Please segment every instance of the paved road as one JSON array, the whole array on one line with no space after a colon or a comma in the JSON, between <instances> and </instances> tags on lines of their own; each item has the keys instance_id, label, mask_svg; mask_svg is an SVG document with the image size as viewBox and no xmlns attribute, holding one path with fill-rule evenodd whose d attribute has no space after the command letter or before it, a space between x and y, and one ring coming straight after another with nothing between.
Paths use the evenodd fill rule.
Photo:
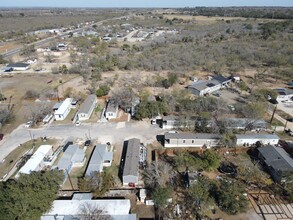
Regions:
<instances>
[{"instance_id":1,"label":"paved road","mask_svg":"<svg viewBox=\"0 0 293 220\"><path fill-rule=\"evenodd\" d=\"M16 129L1 142L0 147L0 162L11 152L15 149L21 144L30 140L31 136L36 139L44 136L59 139L66 139L71 136L77 138L84 139L84 140L90 137L92 139L97 139L101 143L108 143L106 142L121 144L125 140L131 138L139 138L142 142L146 144L151 143L156 140L156 136L165 132L157 126L146 122L129 122L111 123L105 122L107 123L100 123L86 124L84 123L77 127L77 126L71 124L69 125L51 125L47 127L35 129L31 129L25 128L23 124Z\"/></svg>"}]
</instances>

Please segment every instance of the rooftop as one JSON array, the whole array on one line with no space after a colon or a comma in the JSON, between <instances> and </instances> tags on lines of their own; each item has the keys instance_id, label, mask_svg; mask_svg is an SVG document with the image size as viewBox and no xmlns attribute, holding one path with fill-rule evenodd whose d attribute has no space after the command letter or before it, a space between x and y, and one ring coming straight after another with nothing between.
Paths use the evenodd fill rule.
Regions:
<instances>
[{"instance_id":1,"label":"rooftop","mask_svg":"<svg viewBox=\"0 0 293 220\"><path fill-rule=\"evenodd\" d=\"M134 138L128 140L127 150L125 159L125 163L123 171L123 176L132 175L136 176L138 175L139 167L139 162L140 144L140 140L136 138Z\"/></svg>"},{"instance_id":2,"label":"rooftop","mask_svg":"<svg viewBox=\"0 0 293 220\"><path fill-rule=\"evenodd\" d=\"M11 63L13 64L8 64L7 67L10 68L8 67L12 68L23 67L27 67L31 64L23 63Z\"/></svg>"},{"instance_id":3,"label":"rooftop","mask_svg":"<svg viewBox=\"0 0 293 220\"><path fill-rule=\"evenodd\" d=\"M81 113L88 114L90 111L93 104L94 102L95 104L97 99L96 95L92 94L93 95L88 95L85 101L82 103L80 108L78 112Z\"/></svg>"},{"instance_id":4,"label":"rooftop","mask_svg":"<svg viewBox=\"0 0 293 220\"><path fill-rule=\"evenodd\" d=\"M273 167L275 171L293 171L293 160L287 152L282 148L269 145L269 146L258 148L258 150L262 155L265 159L266 164L269 166Z\"/></svg>"},{"instance_id":5,"label":"rooftop","mask_svg":"<svg viewBox=\"0 0 293 220\"><path fill-rule=\"evenodd\" d=\"M103 168L102 165L105 160L109 160L112 161L113 157L113 152L108 152L107 149L107 145L105 144L100 144L96 145L91 156L88 166L86 170L86 175L90 175L91 173L95 171L97 172L101 172Z\"/></svg>"},{"instance_id":6,"label":"rooftop","mask_svg":"<svg viewBox=\"0 0 293 220\"><path fill-rule=\"evenodd\" d=\"M107 105L106 113L107 112L116 112L118 106L117 103L113 102L115 101L110 100Z\"/></svg>"},{"instance_id":7,"label":"rooftop","mask_svg":"<svg viewBox=\"0 0 293 220\"><path fill-rule=\"evenodd\" d=\"M80 163L84 160L85 154L83 150L77 145L69 145L66 149L64 153L58 163L57 167L61 170L69 169L72 163Z\"/></svg>"},{"instance_id":8,"label":"rooftop","mask_svg":"<svg viewBox=\"0 0 293 220\"><path fill-rule=\"evenodd\" d=\"M189 86L188 87L196 90L201 91L207 88L208 87L210 87L215 86L220 84L217 80L213 80L213 79L211 80L200 80L196 82L193 83Z\"/></svg>"},{"instance_id":9,"label":"rooftop","mask_svg":"<svg viewBox=\"0 0 293 220\"><path fill-rule=\"evenodd\" d=\"M237 139L279 139L279 137L275 134L245 134L241 135L235 135Z\"/></svg>"},{"instance_id":10,"label":"rooftop","mask_svg":"<svg viewBox=\"0 0 293 220\"><path fill-rule=\"evenodd\" d=\"M72 216L82 214L85 208L96 209L102 210L102 214L111 215L126 215L129 213L130 209L130 200L128 199L112 199L106 200L56 200L53 202L51 210L44 215L70 215Z\"/></svg>"},{"instance_id":11,"label":"rooftop","mask_svg":"<svg viewBox=\"0 0 293 220\"><path fill-rule=\"evenodd\" d=\"M52 145L41 145L28 161L26 163L19 171L19 173L30 174L31 172L36 170L36 169L39 165L52 149Z\"/></svg>"},{"instance_id":12,"label":"rooftop","mask_svg":"<svg viewBox=\"0 0 293 220\"><path fill-rule=\"evenodd\" d=\"M72 99L73 98L66 98L59 107L57 111L54 113L58 115L59 113L60 115L64 113L69 106L71 105Z\"/></svg>"},{"instance_id":13,"label":"rooftop","mask_svg":"<svg viewBox=\"0 0 293 220\"><path fill-rule=\"evenodd\" d=\"M217 134L201 133L165 133L165 139L220 139L221 137L221 136Z\"/></svg>"}]
</instances>

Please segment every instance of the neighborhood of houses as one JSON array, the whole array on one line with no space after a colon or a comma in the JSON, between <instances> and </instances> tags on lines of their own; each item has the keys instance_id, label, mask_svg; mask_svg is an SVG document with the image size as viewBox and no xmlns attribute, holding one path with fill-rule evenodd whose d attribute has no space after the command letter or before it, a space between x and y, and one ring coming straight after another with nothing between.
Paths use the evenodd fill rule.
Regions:
<instances>
[{"instance_id":1,"label":"neighborhood of houses","mask_svg":"<svg viewBox=\"0 0 293 220\"><path fill-rule=\"evenodd\" d=\"M154 203L150 197L146 188L142 174L149 165L150 155L153 149L134 133L131 138L125 138L121 152L117 152L116 145L108 140L94 142L88 134L86 141L82 143L68 134L68 139L59 146L48 145L34 146L33 153L25 156L19 168L11 177L19 178L21 176L37 171L57 169L64 172L64 179L60 187L66 191L71 191L72 195L65 194L53 202L51 210L43 214L41 220L63 220L70 219L99 209L102 215L109 215L114 220L136 220L137 216L132 210L131 199L119 197L96 198L91 192L78 192L73 185L72 177L82 170L82 176L87 177L97 173L102 173L106 170L117 165L119 169L119 178L120 182L119 189L114 189L133 193L136 188L136 202L152 207ZM282 146L283 137L263 118L237 117L234 113L235 107L229 103L230 114L222 116L217 122L222 124L229 132L229 144L225 142L226 135L218 132L194 132L199 127L207 129L217 127L214 120L203 121L200 117L188 117L176 114L166 115L162 114L154 115L147 122L159 133L154 138L158 150L169 150L181 152L185 150L200 152L210 149L224 149L228 152L232 150L257 148L257 155L255 159L276 183L285 183L293 173L293 159ZM45 115L42 121L45 126L55 123L72 123L72 126L83 126L83 124L100 123L106 126L111 122L119 122L122 112L127 115L127 119L122 122L137 123L130 120L134 117L141 101L139 97L134 97L127 107L121 107L118 100L107 96L99 99L96 94L88 94L83 101L70 97L59 99L54 103L49 114ZM222 96L222 91L227 90L232 82L238 83L242 80L239 75L228 77L220 75L216 75L203 78L191 77L185 88L192 95L198 97L212 96L216 99ZM162 28L145 30L140 27L135 27L127 23L121 25L123 32L107 33L101 36L102 41L108 42L114 39L127 40L131 42L140 41L163 34L176 34L177 30L169 30ZM36 58L22 62L10 63L2 70L8 74L16 72L29 70L37 62ZM277 97L274 101L270 96L266 99L274 104L283 103L293 103L293 90L285 88L276 88ZM37 52L43 52L47 54L56 53L68 50L69 46L65 43L60 42L52 48L39 48ZM92 36L99 37L99 32L90 29L73 32L71 37ZM184 183L187 187L197 181L198 172L190 172L186 169L184 176L188 181ZM30 132L34 125L34 121L29 121L24 125ZM45 33L61 34L64 30L44 30ZM91 121L96 110L101 113L98 120ZM97 110L98 104L102 99L104 106L102 110ZM114 158L121 154L119 164L114 164ZM157 156L152 156L152 160L158 160ZM92 150L87 152L91 144ZM286 126L280 128L285 131Z\"/></svg>"}]
</instances>

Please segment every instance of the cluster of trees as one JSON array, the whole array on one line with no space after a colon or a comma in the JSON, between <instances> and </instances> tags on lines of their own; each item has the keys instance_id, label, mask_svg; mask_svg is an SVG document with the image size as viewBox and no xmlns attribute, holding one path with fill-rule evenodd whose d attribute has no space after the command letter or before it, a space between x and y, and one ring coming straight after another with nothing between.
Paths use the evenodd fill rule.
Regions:
<instances>
[{"instance_id":1,"label":"cluster of trees","mask_svg":"<svg viewBox=\"0 0 293 220\"><path fill-rule=\"evenodd\" d=\"M213 170L218 168L220 164L220 158L218 154L214 151L210 150L206 150L202 155L198 155L200 154L186 152L178 154L173 160L173 165L176 169L180 170L184 170L187 168L194 170L203 169L209 171Z\"/></svg>"},{"instance_id":2,"label":"cluster of trees","mask_svg":"<svg viewBox=\"0 0 293 220\"><path fill-rule=\"evenodd\" d=\"M85 192L92 192L94 196L103 196L110 188L114 186L114 183L113 176L107 172L101 172L103 173L97 172L93 172L89 175L87 175L83 178L80 178L78 182L79 188L80 191Z\"/></svg>"},{"instance_id":3,"label":"cluster of trees","mask_svg":"<svg viewBox=\"0 0 293 220\"><path fill-rule=\"evenodd\" d=\"M197 7L193 8L185 8L179 11L188 12L193 15L213 16L234 17L256 18L282 19L293 19L293 10L290 8L276 8L278 7L272 8L264 8L266 7L260 8L252 8L254 7L242 8L216 7L210 8L212 7Z\"/></svg>"},{"instance_id":4,"label":"cluster of trees","mask_svg":"<svg viewBox=\"0 0 293 220\"><path fill-rule=\"evenodd\" d=\"M51 170L53 171L39 172L34 172L29 175L21 175L18 179L14 180L10 180L5 182L0 182L0 215L2 219L22 219L26 220L33 219L40 219L41 215L45 212L49 210L53 201L57 198L57 193L64 176L63 173L57 170Z\"/></svg>"},{"instance_id":5,"label":"cluster of trees","mask_svg":"<svg viewBox=\"0 0 293 220\"><path fill-rule=\"evenodd\" d=\"M161 114L165 113L167 109L166 103L161 101L152 101L142 100L137 107L136 111L135 116L136 119L140 120L144 118L152 118Z\"/></svg>"},{"instance_id":6,"label":"cluster of trees","mask_svg":"<svg viewBox=\"0 0 293 220\"><path fill-rule=\"evenodd\" d=\"M221 209L229 214L235 214L243 212L247 210L249 203L246 197L244 196L245 190L243 186L239 184L228 179L223 179L218 182L210 180L206 177L199 177L197 183L193 185L187 190L186 195L186 199L189 201L193 201L193 203L186 203L190 210L199 215L204 216L210 207L214 206L215 202Z\"/></svg>"},{"instance_id":7,"label":"cluster of trees","mask_svg":"<svg viewBox=\"0 0 293 220\"><path fill-rule=\"evenodd\" d=\"M14 120L15 116L11 110L9 109L3 109L1 110L0 111L0 127L4 125L9 123Z\"/></svg>"}]
</instances>

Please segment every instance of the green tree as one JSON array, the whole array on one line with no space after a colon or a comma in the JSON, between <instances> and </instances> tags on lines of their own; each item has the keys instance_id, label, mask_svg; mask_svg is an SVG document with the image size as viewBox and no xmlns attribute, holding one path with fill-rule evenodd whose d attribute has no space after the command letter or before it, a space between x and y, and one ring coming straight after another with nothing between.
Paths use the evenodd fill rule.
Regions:
<instances>
[{"instance_id":1,"label":"green tree","mask_svg":"<svg viewBox=\"0 0 293 220\"><path fill-rule=\"evenodd\" d=\"M104 84L102 85L100 85L99 89L96 91L96 95L99 97L104 96L108 94L110 90L110 87Z\"/></svg>"},{"instance_id":2,"label":"green tree","mask_svg":"<svg viewBox=\"0 0 293 220\"><path fill-rule=\"evenodd\" d=\"M202 158L203 164L203 168L209 171L213 170L219 167L220 163L220 158L218 154L217 153L217 152L211 150L207 150L203 153Z\"/></svg>"},{"instance_id":3,"label":"green tree","mask_svg":"<svg viewBox=\"0 0 293 220\"><path fill-rule=\"evenodd\" d=\"M243 186L236 182L229 182L229 181L225 179L226 180L221 180L220 184L214 192L214 196L216 201L218 205L221 209L229 214L235 214L239 213L244 212L247 210L249 204L247 198L243 195L245 192L245 188L244 190Z\"/></svg>"},{"instance_id":4,"label":"green tree","mask_svg":"<svg viewBox=\"0 0 293 220\"><path fill-rule=\"evenodd\" d=\"M154 203L157 208L162 206L167 205L168 201L167 200L171 197L172 189L169 187L161 187L157 186L151 193L151 197L154 202Z\"/></svg>"},{"instance_id":5,"label":"green tree","mask_svg":"<svg viewBox=\"0 0 293 220\"><path fill-rule=\"evenodd\" d=\"M49 210L53 201L57 198L57 193L60 185L63 179L63 173L57 170L51 170L53 171L39 172L33 172L29 175L21 175L18 179L0 183L0 213L1 219L5 219L34 220L40 219L41 215L45 212Z\"/></svg>"}]
</instances>

